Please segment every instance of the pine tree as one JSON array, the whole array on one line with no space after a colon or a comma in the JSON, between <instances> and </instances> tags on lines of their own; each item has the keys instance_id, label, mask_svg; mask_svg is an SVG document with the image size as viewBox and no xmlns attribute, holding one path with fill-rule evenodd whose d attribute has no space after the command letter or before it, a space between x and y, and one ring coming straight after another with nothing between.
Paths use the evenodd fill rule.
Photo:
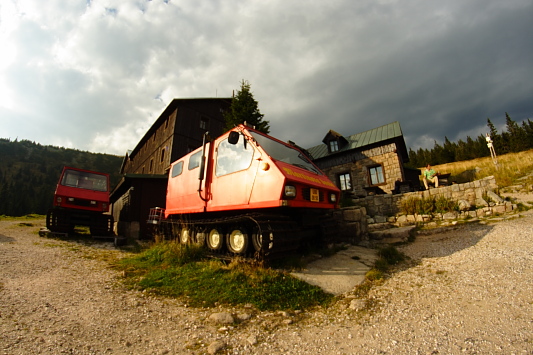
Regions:
<instances>
[{"instance_id":1,"label":"pine tree","mask_svg":"<svg viewBox=\"0 0 533 355\"><path fill-rule=\"evenodd\" d=\"M524 130L514 121L511 118L507 112L506 115L506 125L507 131L509 135L509 148L511 152L519 152L527 149L526 135Z\"/></svg>"},{"instance_id":2,"label":"pine tree","mask_svg":"<svg viewBox=\"0 0 533 355\"><path fill-rule=\"evenodd\" d=\"M225 122L226 122L225 129L229 130L239 124L243 124L245 122L249 125L253 126L260 131L267 134L270 132L269 122L264 120L263 119L264 115L260 113L257 102L254 98L250 90L250 85L247 81L242 80L240 89L232 100L230 110L224 114Z\"/></svg>"},{"instance_id":3,"label":"pine tree","mask_svg":"<svg viewBox=\"0 0 533 355\"><path fill-rule=\"evenodd\" d=\"M522 127L525 133L525 139L527 143L526 145L526 149L532 149L533 147L533 123L529 118L527 121L527 124L525 120L522 123Z\"/></svg>"}]
</instances>

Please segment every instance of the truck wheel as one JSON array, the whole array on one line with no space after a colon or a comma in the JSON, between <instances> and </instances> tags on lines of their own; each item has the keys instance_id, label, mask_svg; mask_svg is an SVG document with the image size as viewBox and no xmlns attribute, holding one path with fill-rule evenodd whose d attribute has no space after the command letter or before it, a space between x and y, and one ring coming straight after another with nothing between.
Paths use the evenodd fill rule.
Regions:
<instances>
[{"instance_id":1,"label":"truck wheel","mask_svg":"<svg viewBox=\"0 0 533 355\"><path fill-rule=\"evenodd\" d=\"M192 241L192 232L191 228L187 227L183 227L180 229L179 240L181 244L190 244Z\"/></svg>"},{"instance_id":2,"label":"truck wheel","mask_svg":"<svg viewBox=\"0 0 533 355\"><path fill-rule=\"evenodd\" d=\"M229 251L236 254L243 254L247 251L249 243L249 236L245 229L232 229L228 235L226 239L227 246Z\"/></svg>"},{"instance_id":3,"label":"truck wheel","mask_svg":"<svg viewBox=\"0 0 533 355\"><path fill-rule=\"evenodd\" d=\"M207 238L206 242L209 249L214 250L219 250L222 248L223 244L223 234L221 234L219 230L215 228L212 228L207 236Z\"/></svg>"}]
</instances>

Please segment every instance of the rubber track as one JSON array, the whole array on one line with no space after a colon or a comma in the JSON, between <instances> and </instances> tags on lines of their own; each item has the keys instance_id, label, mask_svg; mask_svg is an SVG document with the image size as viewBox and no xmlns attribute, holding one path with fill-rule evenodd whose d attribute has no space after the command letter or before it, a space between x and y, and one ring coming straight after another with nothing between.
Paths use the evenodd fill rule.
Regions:
<instances>
[{"instance_id":1,"label":"rubber track","mask_svg":"<svg viewBox=\"0 0 533 355\"><path fill-rule=\"evenodd\" d=\"M247 227L251 239L253 234L261 235L261 251L256 251L251 240L247 253L239 256L247 258L253 258L261 260L271 260L280 258L289 255L299 249L302 236L301 230L297 223L287 216L282 215L253 213L236 216L210 219L199 219L194 221L176 218L163 220L161 224L161 229L166 239L176 239L177 235L173 233L174 226L209 230L213 226L226 230L232 227L243 225ZM221 251L208 250L210 256L222 259L227 259L237 256L224 248Z\"/></svg>"}]
</instances>

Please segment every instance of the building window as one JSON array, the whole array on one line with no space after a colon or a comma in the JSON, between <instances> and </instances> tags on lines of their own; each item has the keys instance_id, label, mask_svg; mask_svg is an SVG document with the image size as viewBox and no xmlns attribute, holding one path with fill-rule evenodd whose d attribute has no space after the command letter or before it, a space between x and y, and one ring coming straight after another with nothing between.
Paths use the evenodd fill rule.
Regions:
<instances>
[{"instance_id":1,"label":"building window","mask_svg":"<svg viewBox=\"0 0 533 355\"><path fill-rule=\"evenodd\" d=\"M152 173L153 171L153 159L151 159L150 162L149 172Z\"/></svg>"},{"instance_id":2,"label":"building window","mask_svg":"<svg viewBox=\"0 0 533 355\"><path fill-rule=\"evenodd\" d=\"M347 191L352 190L351 177L349 173L344 173L338 175L339 186L342 191Z\"/></svg>"},{"instance_id":3,"label":"building window","mask_svg":"<svg viewBox=\"0 0 533 355\"><path fill-rule=\"evenodd\" d=\"M385 183L383 169L382 165L375 165L377 166L372 166L368 168L369 175L370 181L370 185L376 185L380 184Z\"/></svg>"},{"instance_id":4,"label":"building window","mask_svg":"<svg viewBox=\"0 0 533 355\"><path fill-rule=\"evenodd\" d=\"M204 130L207 130L208 129L208 125L209 119L205 117L202 117L200 120L200 128Z\"/></svg>"},{"instance_id":5,"label":"building window","mask_svg":"<svg viewBox=\"0 0 533 355\"><path fill-rule=\"evenodd\" d=\"M333 140L329 142L329 144L330 152L334 152L338 151L338 142L337 140Z\"/></svg>"},{"instance_id":6,"label":"building window","mask_svg":"<svg viewBox=\"0 0 533 355\"><path fill-rule=\"evenodd\" d=\"M164 147L161 151L161 157L160 162L162 163L164 162L165 154L165 149Z\"/></svg>"}]
</instances>

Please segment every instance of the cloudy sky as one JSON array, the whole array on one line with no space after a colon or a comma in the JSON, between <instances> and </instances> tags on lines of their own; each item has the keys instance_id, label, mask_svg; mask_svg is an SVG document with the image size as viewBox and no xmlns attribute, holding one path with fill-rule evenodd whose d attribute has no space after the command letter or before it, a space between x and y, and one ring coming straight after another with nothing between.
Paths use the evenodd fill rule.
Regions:
<instances>
[{"instance_id":1,"label":"cloudy sky","mask_svg":"<svg viewBox=\"0 0 533 355\"><path fill-rule=\"evenodd\" d=\"M442 142L445 136L454 141L487 133L487 116L500 130L504 128L506 111L517 122L533 117L533 0L270 0L266 1L204 0L0 0L0 138L28 139L39 143L120 155L133 148L173 98L212 97L230 97L243 79L248 81L261 112L270 123L272 135L283 140L292 140L305 147L318 145L330 128L344 135L351 135L395 121L400 122L408 148L433 147L434 141Z\"/></svg>"}]
</instances>

